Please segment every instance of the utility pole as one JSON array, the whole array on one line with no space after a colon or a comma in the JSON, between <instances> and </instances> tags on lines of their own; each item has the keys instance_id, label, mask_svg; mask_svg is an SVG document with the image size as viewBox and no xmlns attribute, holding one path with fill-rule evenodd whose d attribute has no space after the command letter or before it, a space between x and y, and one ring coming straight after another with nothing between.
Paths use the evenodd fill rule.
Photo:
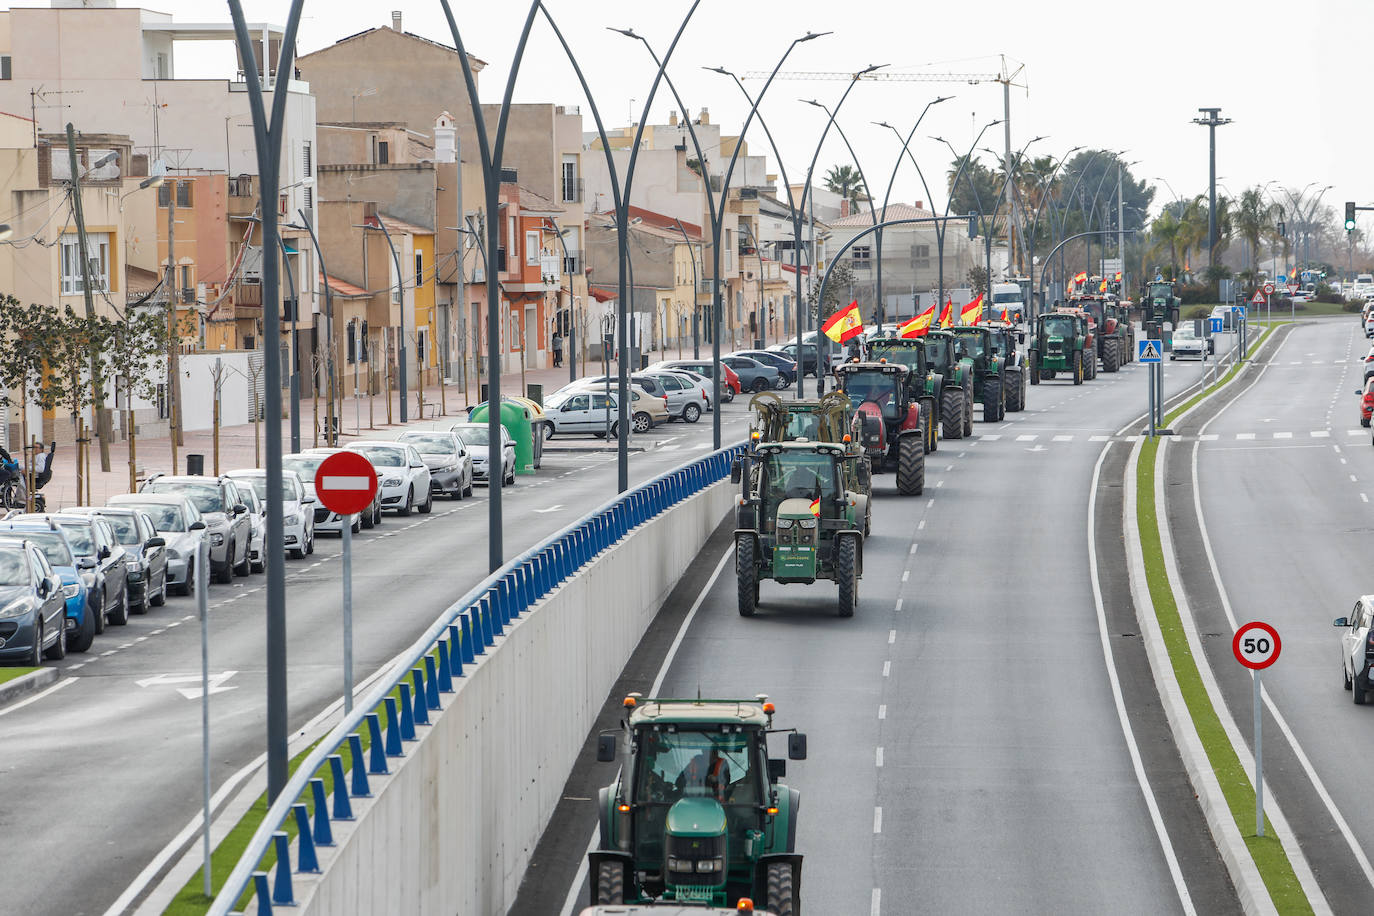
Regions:
<instances>
[{"instance_id":1,"label":"utility pole","mask_svg":"<svg viewBox=\"0 0 1374 916\"><path fill-rule=\"evenodd\" d=\"M1213 266L1214 249L1217 239L1216 212L1216 157L1215 134L1216 127L1231 123L1231 119L1218 117L1221 108L1198 108L1199 113L1205 114L1205 118L1195 118L1192 123L1209 127L1209 207L1208 230L1208 267Z\"/></svg>"},{"instance_id":2,"label":"utility pole","mask_svg":"<svg viewBox=\"0 0 1374 916\"><path fill-rule=\"evenodd\" d=\"M1124 252L1124 209L1123 186L1123 174L1124 166L1118 157L1118 184L1117 188L1118 204L1118 257L1121 263L1122 280L1119 289L1119 298L1126 299L1125 293L1129 289Z\"/></svg>"},{"instance_id":3,"label":"utility pole","mask_svg":"<svg viewBox=\"0 0 1374 916\"><path fill-rule=\"evenodd\" d=\"M88 319L94 318L93 292L91 286L89 254L80 186L80 169L76 153L74 125L69 122L66 126L66 133L71 174L73 211L77 225L85 314ZM98 372L98 358L94 351L91 355L90 372L94 401L97 435L99 442L101 471L110 472L109 438L112 424L105 409L103 387Z\"/></svg>"},{"instance_id":4,"label":"utility pole","mask_svg":"<svg viewBox=\"0 0 1374 916\"><path fill-rule=\"evenodd\" d=\"M167 182L168 196L167 221L168 233L168 270L166 282L169 306L168 317L168 382L169 416L172 457L172 473L177 474L178 446L184 446L181 419L181 409L179 359L179 323L177 313L176 271L175 258L175 218L177 185L173 182Z\"/></svg>"},{"instance_id":5,"label":"utility pole","mask_svg":"<svg viewBox=\"0 0 1374 916\"><path fill-rule=\"evenodd\" d=\"M1004 112L1003 124L1004 130L1004 170L1009 191L1009 217L1007 225L1007 265L1009 274L1019 275L1019 271L1013 274L1011 268L1017 239L1014 228L1017 224L1017 191L1013 176L1013 161L1011 141L1010 98L1011 78L1007 78L1001 81L1003 90ZM992 302L991 287L992 281L989 256L988 291L986 302ZM995 229L995 207L994 207L993 225Z\"/></svg>"}]
</instances>

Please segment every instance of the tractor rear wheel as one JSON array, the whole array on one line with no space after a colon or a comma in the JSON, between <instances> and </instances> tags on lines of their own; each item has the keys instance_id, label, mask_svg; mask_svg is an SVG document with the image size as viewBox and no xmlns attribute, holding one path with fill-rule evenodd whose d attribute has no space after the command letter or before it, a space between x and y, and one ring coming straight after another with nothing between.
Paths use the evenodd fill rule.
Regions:
<instances>
[{"instance_id":1,"label":"tractor rear wheel","mask_svg":"<svg viewBox=\"0 0 1374 916\"><path fill-rule=\"evenodd\" d=\"M754 538L747 534L737 535L736 552L736 560L738 603L739 615L752 618L756 609L758 597L758 573L756 563L756 548Z\"/></svg>"},{"instance_id":2,"label":"tractor rear wheel","mask_svg":"<svg viewBox=\"0 0 1374 916\"><path fill-rule=\"evenodd\" d=\"M1073 363L1072 368L1074 385L1082 385L1084 378L1084 355L1082 351L1076 351L1073 355Z\"/></svg>"},{"instance_id":3,"label":"tractor rear wheel","mask_svg":"<svg viewBox=\"0 0 1374 916\"><path fill-rule=\"evenodd\" d=\"M767 868L766 900L768 913L778 916L793 916L797 913L792 868L787 863L772 863Z\"/></svg>"},{"instance_id":4,"label":"tractor rear wheel","mask_svg":"<svg viewBox=\"0 0 1374 916\"><path fill-rule=\"evenodd\" d=\"M596 904L601 905L618 905L625 903L625 891L624 884L625 876L624 863L617 861L602 861L598 865Z\"/></svg>"},{"instance_id":5,"label":"tractor rear wheel","mask_svg":"<svg viewBox=\"0 0 1374 916\"><path fill-rule=\"evenodd\" d=\"M1104 346L1103 363L1103 370L1109 373L1114 373L1119 370L1121 361L1120 352L1120 342L1116 339L1112 339L1105 342Z\"/></svg>"},{"instance_id":6,"label":"tractor rear wheel","mask_svg":"<svg viewBox=\"0 0 1374 916\"><path fill-rule=\"evenodd\" d=\"M941 395L941 410L942 432L946 439L963 439L963 419L965 410L963 390L956 388L945 388Z\"/></svg>"},{"instance_id":7,"label":"tractor rear wheel","mask_svg":"<svg viewBox=\"0 0 1374 916\"><path fill-rule=\"evenodd\" d=\"M838 615L843 618L853 617L857 598L857 539L852 536L839 537L835 549L834 575L838 585Z\"/></svg>"},{"instance_id":8,"label":"tractor rear wheel","mask_svg":"<svg viewBox=\"0 0 1374 916\"><path fill-rule=\"evenodd\" d=\"M994 377L988 379L985 384L983 403L983 422L999 422L1004 418L1005 410L1005 405L1001 380Z\"/></svg>"},{"instance_id":9,"label":"tractor rear wheel","mask_svg":"<svg viewBox=\"0 0 1374 916\"><path fill-rule=\"evenodd\" d=\"M922 494L924 487L925 455L922 441L917 435L905 435L899 441L898 448L897 487L900 494L906 496L917 496Z\"/></svg>"},{"instance_id":10,"label":"tractor rear wheel","mask_svg":"<svg viewBox=\"0 0 1374 916\"><path fill-rule=\"evenodd\" d=\"M1096 378L1098 371L1098 357L1095 349L1086 355L1087 362L1086 365L1086 379L1091 380Z\"/></svg>"},{"instance_id":11,"label":"tractor rear wheel","mask_svg":"<svg viewBox=\"0 0 1374 916\"><path fill-rule=\"evenodd\" d=\"M1039 361L1037 357L1036 351L1031 351L1028 363L1030 375L1030 385L1038 385L1040 381L1040 372Z\"/></svg>"},{"instance_id":12,"label":"tractor rear wheel","mask_svg":"<svg viewBox=\"0 0 1374 916\"><path fill-rule=\"evenodd\" d=\"M971 385L964 391L964 406L963 435L967 437L972 434L973 414L973 407L974 399Z\"/></svg>"}]
</instances>

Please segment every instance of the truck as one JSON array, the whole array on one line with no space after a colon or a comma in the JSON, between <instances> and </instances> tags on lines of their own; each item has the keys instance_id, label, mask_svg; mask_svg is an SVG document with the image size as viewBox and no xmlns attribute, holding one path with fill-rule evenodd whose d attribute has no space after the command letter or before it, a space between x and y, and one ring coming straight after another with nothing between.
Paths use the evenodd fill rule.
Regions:
<instances>
[{"instance_id":1,"label":"truck","mask_svg":"<svg viewBox=\"0 0 1374 916\"><path fill-rule=\"evenodd\" d=\"M861 436L859 441L874 471L895 470L898 493L904 495L919 495L923 494L925 446L931 418L922 412L920 403L912 398L906 380L910 371L902 364L885 362L852 362L841 365L836 371L837 383L847 396L860 422Z\"/></svg>"},{"instance_id":2,"label":"truck","mask_svg":"<svg viewBox=\"0 0 1374 916\"><path fill-rule=\"evenodd\" d=\"M856 493L846 488L846 450L842 444L800 441L755 444L731 465L731 481L742 489L734 511L738 608L740 616L753 617L759 604L760 582L769 579L781 583L812 584L820 580L832 580L838 585L837 613L842 617L853 617L857 603L857 587L863 571L863 534Z\"/></svg>"},{"instance_id":3,"label":"truck","mask_svg":"<svg viewBox=\"0 0 1374 916\"><path fill-rule=\"evenodd\" d=\"M768 913L783 916L799 915L802 856L795 851L800 792L784 783L787 762L807 759L807 737L793 729L774 729L775 707L763 693L749 699L705 699L645 698L633 692L622 701L627 714L619 731L598 735L597 761L610 763L622 758L620 774L598 793L599 847L588 855L591 906L648 905L711 907L750 911L756 902ZM787 760L769 756L768 736L787 732Z\"/></svg>"},{"instance_id":4,"label":"truck","mask_svg":"<svg viewBox=\"0 0 1374 916\"><path fill-rule=\"evenodd\" d=\"M1018 278L1009 282L994 282L991 287L991 302L985 310L985 318L1005 320L1017 324L1022 323L1030 312L1030 298L1031 282L1029 278Z\"/></svg>"}]
</instances>

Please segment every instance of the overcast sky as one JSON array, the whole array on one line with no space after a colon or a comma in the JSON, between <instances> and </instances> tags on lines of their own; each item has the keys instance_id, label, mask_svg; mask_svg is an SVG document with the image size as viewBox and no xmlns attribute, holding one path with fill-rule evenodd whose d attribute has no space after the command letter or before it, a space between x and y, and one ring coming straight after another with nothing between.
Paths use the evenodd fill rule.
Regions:
<instances>
[{"instance_id":1,"label":"overcast sky","mask_svg":"<svg viewBox=\"0 0 1374 916\"><path fill-rule=\"evenodd\" d=\"M1073 146L1126 150L1138 178L1163 178L1155 202L1206 191L1208 130L1190 123L1200 106L1219 106L1234 123L1218 129L1218 181L1234 192L1275 179L1292 189L1333 185L1322 202L1374 204L1369 162L1374 145L1367 64L1361 67L1374 20L1372 0L1314 0L1300 5L1274 0L1158 0L1132 4L1075 0L915 3L886 0L790 0L783 4L753 0L702 0L668 70L688 107L709 107L713 120L737 129L748 107L728 79L700 68L719 65L740 72L771 69L791 39L811 30L835 33L796 47L784 70L853 72L875 62L893 73L997 73L1004 53L1011 69L1022 66L1011 97L1013 151L1038 134L1048 136L1030 151L1058 156ZM884 189L900 148L894 136L869 122L887 120L907 131L924 104L939 93L955 98L931 109L912 146L940 206L944 203L942 172L951 158L946 147L927 137L941 135L963 150L981 126L1003 114L1002 91L997 83L874 81L855 87L839 118L871 183ZM608 125L625 123L642 108L654 70L642 46L605 29L632 26L663 54L691 0L548 0L586 74ZM391 9L403 12L405 30L451 43L439 0L306 0L298 47L305 54L363 29L389 24ZM824 113L797 100L812 97L831 104L846 87L842 81L775 81L762 107L793 181L802 177L824 123ZM490 64L479 79L484 102L500 102L526 6L517 0L499 3L451 0L468 51ZM581 93L545 22L536 24L515 89L515 100L583 104ZM150 0L151 8L172 11L179 21L229 20L225 0ZM219 76L233 72L231 51L178 58L177 76ZM285 22L287 0L243 0L249 21ZM899 173L894 198L910 201L926 197L909 165ZM849 158L833 131L816 172ZM652 106L650 120L662 123L675 105L663 88ZM981 145L1002 149L1001 127L988 130ZM750 129L751 153L766 152L766 138ZM359 100L359 115L371 100L382 118L386 99Z\"/></svg>"}]
</instances>

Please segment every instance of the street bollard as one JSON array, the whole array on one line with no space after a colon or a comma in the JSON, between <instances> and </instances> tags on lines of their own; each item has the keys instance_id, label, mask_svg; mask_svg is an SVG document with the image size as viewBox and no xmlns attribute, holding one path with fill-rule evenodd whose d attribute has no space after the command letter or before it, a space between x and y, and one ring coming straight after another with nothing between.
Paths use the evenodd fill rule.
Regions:
<instances>
[{"instance_id":1,"label":"street bollard","mask_svg":"<svg viewBox=\"0 0 1374 916\"><path fill-rule=\"evenodd\" d=\"M425 698L426 690L424 671L419 666L411 669L413 688L413 719L416 725L428 725L428 706Z\"/></svg>"},{"instance_id":2,"label":"street bollard","mask_svg":"<svg viewBox=\"0 0 1374 916\"><path fill-rule=\"evenodd\" d=\"M367 771L376 774L386 774L388 770L386 759L386 748L381 729L378 713L368 713L367 718L370 741L369 748L370 764ZM355 734L350 736L350 749L353 756L353 782L352 795L367 798L370 794L366 777L366 772L362 772L362 753L361 738Z\"/></svg>"},{"instance_id":3,"label":"street bollard","mask_svg":"<svg viewBox=\"0 0 1374 916\"><path fill-rule=\"evenodd\" d=\"M426 690L425 691L425 702L429 709L439 709L440 705L438 676L436 670L436 658L432 655L426 655L424 661ZM448 667L444 665L445 671Z\"/></svg>"},{"instance_id":4,"label":"street bollard","mask_svg":"<svg viewBox=\"0 0 1374 916\"><path fill-rule=\"evenodd\" d=\"M387 757L394 757L403 756L402 734L400 722L399 705L395 697L388 696L385 701L388 719L385 748Z\"/></svg>"},{"instance_id":5,"label":"street bollard","mask_svg":"<svg viewBox=\"0 0 1374 916\"><path fill-rule=\"evenodd\" d=\"M415 720L413 714L413 702L410 685L402 681L398 686L400 698L398 703L399 711L401 737L403 741L412 741L416 740Z\"/></svg>"},{"instance_id":6,"label":"street bollard","mask_svg":"<svg viewBox=\"0 0 1374 916\"><path fill-rule=\"evenodd\" d=\"M298 830L298 856L297 871L303 873L319 873L319 867L313 840L307 806L302 803L294 803L292 807Z\"/></svg>"},{"instance_id":7,"label":"street bollard","mask_svg":"<svg viewBox=\"0 0 1374 916\"><path fill-rule=\"evenodd\" d=\"M273 904L289 905L294 906L294 901L290 871L289 835L284 831L275 831L272 836L277 858L272 899Z\"/></svg>"},{"instance_id":8,"label":"street bollard","mask_svg":"<svg viewBox=\"0 0 1374 916\"><path fill-rule=\"evenodd\" d=\"M452 642L452 636L447 639L439 639L437 646L439 658L437 681L437 690L442 693L449 693L453 692L451 677L452 667L451 654L449 648ZM456 629L451 624L449 628L451 633Z\"/></svg>"},{"instance_id":9,"label":"street bollard","mask_svg":"<svg viewBox=\"0 0 1374 916\"><path fill-rule=\"evenodd\" d=\"M474 608L470 608L461 615L462 623L461 663L470 665L475 663L476 654L475 643L476 639L474 633L473 618Z\"/></svg>"},{"instance_id":10,"label":"street bollard","mask_svg":"<svg viewBox=\"0 0 1374 916\"><path fill-rule=\"evenodd\" d=\"M481 628L481 642L482 648L478 654L485 654L485 649L494 645L490 607L490 592L479 600L477 613Z\"/></svg>"},{"instance_id":11,"label":"street bollard","mask_svg":"<svg viewBox=\"0 0 1374 916\"><path fill-rule=\"evenodd\" d=\"M332 817L336 820L353 820L349 797L348 786L346 773L341 754L332 754L328 759L330 764L333 783L333 806ZM352 738L357 734L350 736L350 743Z\"/></svg>"},{"instance_id":12,"label":"street bollard","mask_svg":"<svg viewBox=\"0 0 1374 916\"><path fill-rule=\"evenodd\" d=\"M254 871L252 877L254 888L254 895L257 901L258 916L272 916L271 894L269 888L268 873L263 871Z\"/></svg>"},{"instance_id":13,"label":"street bollard","mask_svg":"<svg viewBox=\"0 0 1374 916\"><path fill-rule=\"evenodd\" d=\"M310 780L314 810L314 831L313 840L316 847L334 845L328 810L328 799L323 779L317 777Z\"/></svg>"}]
</instances>

